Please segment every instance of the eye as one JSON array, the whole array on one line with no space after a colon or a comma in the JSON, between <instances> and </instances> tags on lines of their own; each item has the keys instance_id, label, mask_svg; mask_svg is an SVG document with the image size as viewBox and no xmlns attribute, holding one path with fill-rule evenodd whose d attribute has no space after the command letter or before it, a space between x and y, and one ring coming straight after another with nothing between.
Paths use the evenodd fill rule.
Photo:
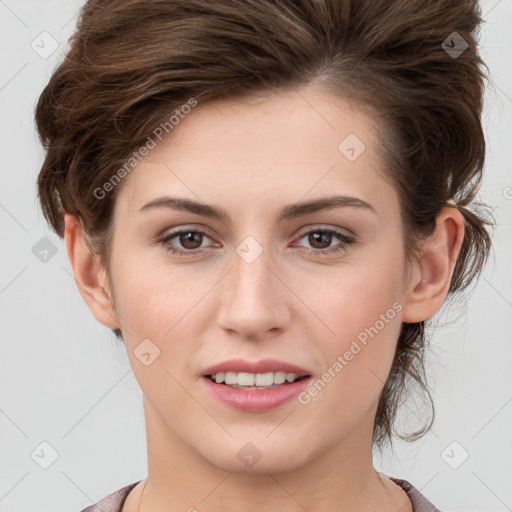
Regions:
<instances>
[{"instance_id":1,"label":"eye","mask_svg":"<svg viewBox=\"0 0 512 512\"><path fill-rule=\"evenodd\" d=\"M308 243L313 247L306 249L306 253L321 256L328 256L332 254L347 250L348 246L356 242L356 238L341 231L330 228L318 228L301 234L299 240L306 238ZM184 257L197 255L204 252L200 249L208 246L202 245L206 238L212 240L205 231L189 228L182 228L155 239L154 241L162 244L166 250L175 255ZM337 239L339 241L337 245L333 246L330 244ZM215 247L220 247L220 243L214 242ZM172 242L175 238L176 242Z\"/></svg>"},{"instance_id":2,"label":"eye","mask_svg":"<svg viewBox=\"0 0 512 512\"><path fill-rule=\"evenodd\" d=\"M164 237L156 239L155 241L161 243L167 251L179 256L189 256L196 255L202 252L197 250L201 248L205 238L211 238L203 231L189 228L185 228L168 233ZM181 245L182 249L176 247L177 243ZM178 239L173 243L170 241L174 239Z\"/></svg>"},{"instance_id":3,"label":"eye","mask_svg":"<svg viewBox=\"0 0 512 512\"><path fill-rule=\"evenodd\" d=\"M318 228L301 234L299 241L306 237L306 241L313 247L305 251L309 254L320 255L320 256L329 255L343 251L346 251L351 244L355 243L356 238L338 230L325 228ZM336 240L337 238L340 242L335 246L331 246L331 243Z\"/></svg>"}]
</instances>

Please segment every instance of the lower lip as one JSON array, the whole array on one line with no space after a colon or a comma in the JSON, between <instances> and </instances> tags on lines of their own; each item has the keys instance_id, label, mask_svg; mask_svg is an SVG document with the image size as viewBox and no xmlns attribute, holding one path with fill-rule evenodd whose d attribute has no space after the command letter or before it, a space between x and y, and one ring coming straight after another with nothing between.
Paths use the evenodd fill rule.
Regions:
<instances>
[{"instance_id":1,"label":"lower lip","mask_svg":"<svg viewBox=\"0 0 512 512\"><path fill-rule=\"evenodd\" d=\"M214 382L208 377L201 377L205 382L207 389L220 401L237 409L248 412L265 412L276 408L289 401L306 389L311 377L304 378L298 381L292 383L284 384L271 388L257 390L253 390L240 388L235 388L222 384L218 384Z\"/></svg>"}]
</instances>

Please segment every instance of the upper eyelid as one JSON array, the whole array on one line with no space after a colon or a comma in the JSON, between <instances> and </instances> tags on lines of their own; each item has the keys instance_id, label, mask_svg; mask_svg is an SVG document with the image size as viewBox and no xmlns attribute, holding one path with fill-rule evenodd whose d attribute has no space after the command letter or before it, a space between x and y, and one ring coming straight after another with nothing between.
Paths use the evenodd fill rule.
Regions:
<instances>
[{"instance_id":1,"label":"upper eyelid","mask_svg":"<svg viewBox=\"0 0 512 512\"><path fill-rule=\"evenodd\" d=\"M355 238L355 234L346 228L334 227L326 225L319 224L312 227L309 227L302 229L297 232L297 236L301 237L311 232L320 231L330 231L335 233L346 234L346 236Z\"/></svg>"},{"instance_id":2,"label":"upper eyelid","mask_svg":"<svg viewBox=\"0 0 512 512\"><path fill-rule=\"evenodd\" d=\"M216 238L210 234L208 229L201 227L190 227L184 226L186 227L180 227L172 228L169 232L165 231L160 235L157 238L160 240L168 238L172 239L177 236L184 232L199 232L207 236L212 239Z\"/></svg>"}]
</instances>

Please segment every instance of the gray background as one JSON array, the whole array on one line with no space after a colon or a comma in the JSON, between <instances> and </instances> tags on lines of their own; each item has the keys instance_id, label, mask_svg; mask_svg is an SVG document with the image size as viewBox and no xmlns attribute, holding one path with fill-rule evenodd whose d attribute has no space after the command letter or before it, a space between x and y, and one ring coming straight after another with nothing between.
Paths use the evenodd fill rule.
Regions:
<instances>
[{"instance_id":1,"label":"gray background","mask_svg":"<svg viewBox=\"0 0 512 512\"><path fill-rule=\"evenodd\" d=\"M81 0L0 0L0 157L1 161L0 218L1 231L0 302L1 322L0 373L0 512L68 512L80 510L119 488L147 476L145 434L141 395L123 348L106 327L96 322L77 291L63 243L45 224L37 202L35 183L43 155L35 134L32 116L35 102L65 50ZM491 83L486 95L484 122L488 144L486 175L480 197L494 208L498 224L494 234L494 254L473 293L457 305L441 312L431 345L428 369L436 406L436 420L430 433L414 444L396 442L395 454L375 459L378 470L410 481L443 511L478 510L489 512L512 511L512 257L512 141L512 0L482 1L485 20L481 40L483 56L491 70ZM414 403L403 410L403 418L414 426ZM51 449L40 443L49 443L59 456L46 470L40 464L50 464ZM44 244L55 249L42 262ZM51 50L52 37L59 46L50 56L43 53ZM461 464L466 451L470 456Z\"/></svg>"}]
</instances>

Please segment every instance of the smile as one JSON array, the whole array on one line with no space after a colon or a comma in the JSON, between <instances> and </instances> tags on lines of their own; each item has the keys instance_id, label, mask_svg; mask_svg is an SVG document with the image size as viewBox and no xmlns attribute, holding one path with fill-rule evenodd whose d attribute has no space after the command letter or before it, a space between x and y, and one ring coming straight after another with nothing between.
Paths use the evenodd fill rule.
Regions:
<instances>
[{"instance_id":1,"label":"smile","mask_svg":"<svg viewBox=\"0 0 512 512\"><path fill-rule=\"evenodd\" d=\"M208 377L214 382L218 384L224 384L233 387L242 387L246 389L270 388L279 385L286 383L292 383L302 378L293 373L287 373L283 371L260 373L235 372L231 372L219 372Z\"/></svg>"}]
</instances>

